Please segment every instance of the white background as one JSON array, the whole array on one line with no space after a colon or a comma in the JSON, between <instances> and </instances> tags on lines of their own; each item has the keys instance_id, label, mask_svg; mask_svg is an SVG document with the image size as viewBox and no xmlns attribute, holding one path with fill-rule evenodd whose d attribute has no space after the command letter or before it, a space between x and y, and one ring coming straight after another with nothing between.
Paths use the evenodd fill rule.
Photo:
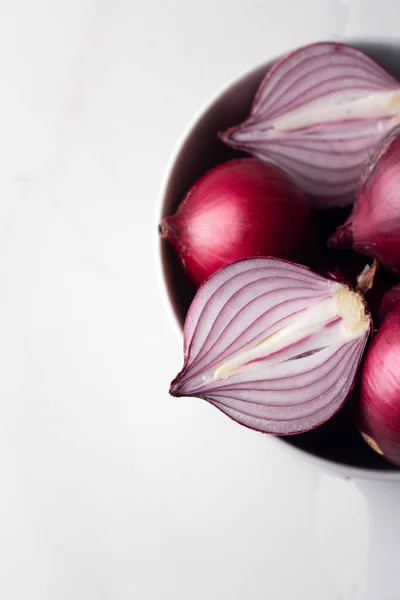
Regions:
<instances>
[{"instance_id":1,"label":"white background","mask_svg":"<svg viewBox=\"0 0 400 600\"><path fill-rule=\"evenodd\" d=\"M358 34L398 34L397 2L379 2L379 15L374 14L374 0L343 1L175 0L144 3L132 0L0 0L0 394L0 596L8 600L292 600L351 600L365 597L366 574L379 581L379 561L371 561L371 510L356 483L325 474L284 453L280 445L238 426L201 401L168 397L168 382L181 367L181 345L162 302L155 266L156 213L161 183L176 143L203 105L228 82L283 51L307 41ZM379 600L398 600L398 593L388 586Z\"/></svg>"}]
</instances>

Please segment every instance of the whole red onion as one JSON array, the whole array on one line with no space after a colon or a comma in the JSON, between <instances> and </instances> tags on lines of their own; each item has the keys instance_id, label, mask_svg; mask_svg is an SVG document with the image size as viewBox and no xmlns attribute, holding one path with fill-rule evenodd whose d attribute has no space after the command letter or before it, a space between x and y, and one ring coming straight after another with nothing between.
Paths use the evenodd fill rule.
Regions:
<instances>
[{"instance_id":1,"label":"whole red onion","mask_svg":"<svg viewBox=\"0 0 400 600\"><path fill-rule=\"evenodd\" d=\"M232 159L217 166L205 173L188 192L174 215L164 218L159 226L159 234L174 246L191 280L198 286L220 268L240 259L259 255L270 256L306 263L314 241L310 211L302 192L289 176L276 166L252 158Z\"/></svg>"},{"instance_id":2,"label":"whole red onion","mask_svg":"<svg viewBox=\"0 0 400 600\"><path fill-rule=\"evenodd\" d=\"M358 423L361 434L371 447L393 463L400 465L400 325L400 305L396 305L387 315L377 333L370 348L367 353L361 376L360 400L358 410Z\"/></svg>"},{"instance_id":3,"label":"whole red onion","mask_svg":"<svg viewBox=\"0 0 400 600\"><path fill-rule=\"evenodd\" d=\"M345 223L330 238L329 245L335 247L352 247L355 251L375 259L397 275L400 275L400 126L396 126L378 146L366 165L361 178L356 204L352 213Z\"/></svg>"}]
</instances>

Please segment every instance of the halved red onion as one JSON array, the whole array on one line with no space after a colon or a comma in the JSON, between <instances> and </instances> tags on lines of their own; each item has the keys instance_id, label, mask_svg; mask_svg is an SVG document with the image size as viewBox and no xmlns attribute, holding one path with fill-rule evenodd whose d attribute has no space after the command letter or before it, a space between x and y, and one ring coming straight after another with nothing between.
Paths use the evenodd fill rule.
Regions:
<instances>
[{"instance_id":1,"label":"halved red onion","mask_svg":"<svg viewBox=\"0 0 400 600\"><path fill-rule=\"evenodd\" d=\"M306 193L311 196L311 201L318 209L352 203L362 166L376 143L400 120L400 83L372 59L360 50L349 45L335 42L323 42L312 44L298 49L278 61L266 75L255 97L250 115L247 120L221 134L221 138L229 145L248 152L261 159L278 165L287 171Z\"/></svg>"},{"instance_id":2,"label":"halved red onion","mask_svg":"<svg viewBox=\"0 0 400 600\"><path fill-rule=\"evenodd\" d=\"M253 429L280 435L292 434L312 429L330 418L343 404L351 390L370 328L371 321L360 294L341 282L321 277L305 267L274 258L253 258L239 261L221 269L200 287L189 310L184 327L184 367L171 384L170 393L175 396L195 396L205 399L238 422Z\"/></svg>"}]
</instances>

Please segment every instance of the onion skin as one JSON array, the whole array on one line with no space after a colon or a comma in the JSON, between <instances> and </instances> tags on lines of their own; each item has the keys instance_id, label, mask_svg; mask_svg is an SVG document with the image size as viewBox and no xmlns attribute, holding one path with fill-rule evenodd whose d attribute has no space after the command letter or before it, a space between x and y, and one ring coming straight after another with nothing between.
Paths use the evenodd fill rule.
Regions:
<instances>
[{"instance_id":1,"label":"onion skin","mask_svg":"<svg viewBox=\"0 0 400 600\"><path fill-rule=\"evenodd\" d=\"M265 255L307 263L315 248L315 238L312 219L306 199L297 185L279 168L252 158L242 158L228 161L206 172L189 191L180 205L175 215L164 218L159 227L159 234L174 246L191 281L198 286L220 268L237 260L253 256Z\"/></svg>"},{"instance_id":2,"label":"onion skin","mask_svg":"<svg viewBox=\"0 0 400 600\"><path fill-rule=\"evenodd\" d=\"M400 301L400 284L397 284L388 290L384 295L381 301L379 312L379 319L381 323L388 314Z\"/></svg>"},{"instance_id":3,"label":"onion skin","mask_svg":"<svg viewBox=\"0 0 400 600\"><path fill-rule=\"evenodd\" d=\"M360 50L347 44L332 42L319 42L299 48L280 59L266 75L257 92L248 119L220 134L221 139L230 146L247 152L261 159L278 165L287 171L309 197L310 203L320 209L343 206L353 203L358 182L363 165L379 140L399 122L400 94L400 83L370 57Z\"/></svg>"},{"instance_id":4,"label":"onion skin","mask_svg":"<svg viewBox=\"0 0 400 600\"><path fill-rule=\"evenodd\" d=\"M396 305L387 315L377 333L367 353L361 375L361 385L357 419L359 429L364 438L373 449L395 464L400 466L400 324L400 305Z\"/></svg>"},{"instance_id":5,"label":"onion skin","mask_svg":"<svg viewBox=\"0 0 400 600\"><path fill-rule=\"evenodd\" d=\"M376 149L367 163L361 177L356 203L352 213L345 223L331 236L328 243L330 247L341 248L352 248L357 252L375 259L398 277L400 273L400 126L396 126Z\"/></svg>"}]
</instances>

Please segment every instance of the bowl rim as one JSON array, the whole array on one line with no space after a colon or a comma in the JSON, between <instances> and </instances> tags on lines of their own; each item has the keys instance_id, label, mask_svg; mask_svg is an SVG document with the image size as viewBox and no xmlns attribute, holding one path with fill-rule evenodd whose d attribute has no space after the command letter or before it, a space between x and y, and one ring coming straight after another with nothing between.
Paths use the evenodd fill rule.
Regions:
<instances>
[{"instance_id":1,"label":"bowl rim","mask_svg":"<svg viewBox=\"0 0 400 600\"><path fill-rule=\"evenodd\" d=\"M269 68L278 60L294 49L289 49L278 55L260 62L253 67L240 73L218 88L209 101L199 107L187 126L185 126L177 138L162 176L157 200L155 204L154 218L155 224L154 245L153 249L156 275L159 290L161 290L161 300L177 338L182 340L182 329L169 297L164 275L161 251L161 241L157 232L159 222L161 217L170 180L182 150L191 137L200 120L210 111L215 104L245 77L250 77L263 67ZM347 479L353 478L391 482L400 481L400 470L381 470L368 467L357 467L342 463L315 455L308 451L291 445L284 439L278 436L268 435L269 439L273 438L273 443L279 445L280 449L292 456L312 464L319 469L333 473ZM369 37L359 36L349 38L327 38L323 41L331 42L346 43L353 45L367 46L369 44L390 45L395 42L399 46L399 39L393 36L373 36Z\"/></svg>"}]
</instances>

